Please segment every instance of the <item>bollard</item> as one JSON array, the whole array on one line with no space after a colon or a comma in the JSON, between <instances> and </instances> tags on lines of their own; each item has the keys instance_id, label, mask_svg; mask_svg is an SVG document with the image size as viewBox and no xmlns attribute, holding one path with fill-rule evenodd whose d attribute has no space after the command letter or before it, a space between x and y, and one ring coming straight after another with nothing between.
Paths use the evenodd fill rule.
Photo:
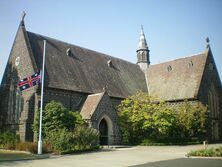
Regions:
<instances>
[{"instance_id":1,"label":"bollard","mask_svg":"<svg viewBox=\"0 0 222 167\"><path fill-rule=\"evenodd\" d=\"M206 149L206 141L203 141L204 149L205 151Z\"/></svg>"}]
</instances>

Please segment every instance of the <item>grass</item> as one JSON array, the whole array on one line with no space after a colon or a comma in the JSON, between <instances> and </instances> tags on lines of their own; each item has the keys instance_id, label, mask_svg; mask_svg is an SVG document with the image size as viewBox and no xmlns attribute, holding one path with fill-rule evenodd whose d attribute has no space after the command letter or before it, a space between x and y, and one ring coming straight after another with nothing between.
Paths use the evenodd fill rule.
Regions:
<instances>
[{"instance_id":1,"label":"grass","mask_svg":"<svg viewBox=\"0 0 222 167\"><path fill-rule=\"evenodd\" d=\"M189 158L189 156L194 156L209 157L222 157L222 146L221 146L217 148L210 148L205 150L205 149L198 150L192 151L187 154Z\"/></svg>"},{"instance_id":2,"label":"grass","mask_svg":"<svg viewBox=\"0 0 222 167\"><path fill-rule=\"evenodd\" d=\"M23 160L27 160L36 159L43 158L47 158L47 156L43 155L45 156L40 155L42 156L32 154L27 152L16 151L8 150L0 150L0 162L3 161L8 161Z\"/></svg>"}]
</instances>

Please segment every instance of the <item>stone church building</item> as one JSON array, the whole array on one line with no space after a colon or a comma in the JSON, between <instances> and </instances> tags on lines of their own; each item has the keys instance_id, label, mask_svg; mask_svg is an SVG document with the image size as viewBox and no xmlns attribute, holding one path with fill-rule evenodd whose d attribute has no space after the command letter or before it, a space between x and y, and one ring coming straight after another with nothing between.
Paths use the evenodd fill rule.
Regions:
<instances>
[{"instance_id":1,"label":"stone church building","mask_svg":"<svg viewBox=\"0 0 222 167\"><path fill-rule=\"evenodd\" d=\"M199 101L205 105L209 105L210 117L208 131L208 138L212 140L222 140L222 86L210 47L208 42L206 49L201 53L192 56L154 65L150 64L150 56L143 29L141 31L137 53L137 63L133 63L101 53L51 38L31 32L27 31L25 26L23 18L19 26L11 51L1 84L0 91L0 128L4 130L10 130L20 135L21 140L26 141L33 141L34 137L32 130L32 125L35 113L40 108L40 86L33 87L24 91L20 92L17 85L20 80L35 73L42 68L43 40L47 40L46 51L45 79L44 96L44 104L53 100L60 102L67 108L74 111L79 111L83 118L88 122L90 126L99 130L101 134L101 144L120 144L121 136L118 124L118 119L116 107L124 98L139 91L147 92L151 95L157 96L171 103L179 103L186 99L191 102L195 102Z\"/></svg>"}]
</instances>

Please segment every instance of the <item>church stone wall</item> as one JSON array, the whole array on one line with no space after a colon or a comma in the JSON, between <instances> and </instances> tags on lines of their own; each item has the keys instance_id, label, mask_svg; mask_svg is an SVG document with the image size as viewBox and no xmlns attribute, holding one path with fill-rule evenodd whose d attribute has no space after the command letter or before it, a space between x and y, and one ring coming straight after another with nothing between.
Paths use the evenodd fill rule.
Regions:
<instances>
[{"instance_id":1,"label":"church stone wall","mask_svg":"<svg viewBox=\"0 0 222 167\"><path fill-rule=\"evenodd\" d=\"M34 88L27 91L22 92L22 93L18 90L17 85L20 79L22 79L35 72L32 60L30 56L31 52L29 47L27 44L27 38L22 26L20 26L17 33L10 55L4 74L2 82L3 92L3 99L1 99L3 106L2 104L1 110L1 114L3 114L3 131L10 131L21 135L21 140L29 140L29 136L25 134L27 128L30 129L29 122L28 118L32 118L29 116L31 109L31 105L32 101L29 105L29 96L35 93Z\"/></svg>"},{"instance_id":2,"label":"church stone wall","mask_svg":"<svg viewBox=\"0 0 222 167\"><path fill-rule=\"evenodd\" d=\"M110 97L110 99L115 109L117 110L118 106L121 102L121 101L125 99L119 98Z\"/></svg>"},{"instance_id":3,"label":"church stone wall","mask_svg":"<svg viewBox=\"0 0 222 167\"><path fill-rule=\"evenodd\" d=\"M34 118L35 109L35 105L36 87L35 89L34 87L22 92L23 102L21 105L22 105L22 112L20 113L19 126L19 131L20 139L23 141L33 141L33 135L32 126Z\"/></svg>"},{"instance_id":4,"label":"church stone wall","mask_svg":"<svg viewBox=\"0 0 222 167\"><path fill-rule=\"evenodd\" d=\"M68 109L74 111L79 111L81 108L87 96L87 94L76 92L69 91L58 89L45 88L44 91L44 106L47 102L48 103L53 100L61 103Z\"/></svg>"},{"instance_id":5,"label":"church stone wall","mask_svg":"<svg viewBox=\"0 0 222 167\"><path fill-rule=\"evenodd\" d=\"M205 105L207 105L210 112L210 117L208 127L208 137L212 139L213 138L212 133L213 128L212 126L212 122L218 122L219 138L220 141L222 141L222 90L221 83L216 67L215 63L211 54L211 51L210 54L207 59L206 66L204 71L203 76L200 87L198 95L198 99ZM212 111L210 111L211 106L208 105L210 105L209 96L210 91L216 96L217 96L218 101L218 105L216 104L218 106L217 110L218 114L218 116L214 117Z\"/></svg>"},{"instance_id":6,"label":"church stone wall","mask_svg":"<svg viewBox=\"0 0 222 167\"><path fill-rule=\"evenodd\" d=\"M105 94L100 102L97 107L96 110L93 115L91 119L91 124L93 128L97 129L99 128L99 124L101 120L104 116L108 116L111 119L112 123L112 134L109 139L109 145L118 144L120 144L121 140L121 136L119 127L118 123L118 119L117 110L116 111L108 95L106 94ZM112 100L114 100L113 98Z\"/></svg>"}]
</instances>

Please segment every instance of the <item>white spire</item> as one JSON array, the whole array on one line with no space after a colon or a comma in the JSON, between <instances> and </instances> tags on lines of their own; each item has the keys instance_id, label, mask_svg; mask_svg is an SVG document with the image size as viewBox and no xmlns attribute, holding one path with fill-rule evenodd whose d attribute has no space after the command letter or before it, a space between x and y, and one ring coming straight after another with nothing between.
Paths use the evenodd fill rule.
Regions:
<instances>
[{"instance_id":1,"label":"white spire","mask_svg":"<svg viewBox=\"0 0 222 167\"><path fill-rule=\"evenodd\" d=\"M140 49L144 50L148 50L148 48L145 36L143 29L143 27L141 24L141 31L139 41L138 49L136 50L142 50Z\"/></svg>"},{"instance_id":2,"label":"white spire","mask_svg":"<svg viewBox=\"0 0 222 167\"><path fill-rule=\"evenodd\" d=\"M146 38L145 40L145 35L143 30L143 26L141 24L141 31L139 40L139 44L136 53L137 51L137 63L144 72L149 66L150 62L150 61L149 58L150 60L149 55L150 57L149 53L149 49L147 45Z\"/></svg>"}]
</instances>

